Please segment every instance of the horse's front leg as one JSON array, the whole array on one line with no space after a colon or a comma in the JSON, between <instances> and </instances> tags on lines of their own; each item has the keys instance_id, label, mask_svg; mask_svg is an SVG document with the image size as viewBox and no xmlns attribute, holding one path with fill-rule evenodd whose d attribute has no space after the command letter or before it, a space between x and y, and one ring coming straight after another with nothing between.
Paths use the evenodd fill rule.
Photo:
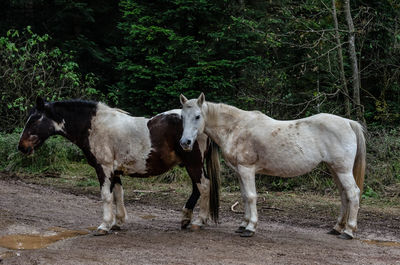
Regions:
<instances>
[{"instance_id":1,"label":"horse's front leg","mask_svg":"<svg viewBox=\"0 0 400 265\"><path fill-rule=\"evenodd\" d=\"M243 202L244 212L244 218L239 227L235 232L238 233L243 233L245 230L247 225L248 225L250 218L250 214L247 198L244 193L243 181L240 176L239 174L236 174L239 180L240 190Z\"/></svg>"},{"instance_id":2,"label":"horse's front leg","mask_svg":"<svg viewBox=\"0 0 400 265\"><path fill-rule=\"evenodd\" d=\"M200 196L200 193L198 188L197 185L193 179L192 180L192 192L182 211L181 228L182 229L186 229L190 223L191 223L193 214L193 210Z\"/></svg>"},{"instance_id":3,"label":"horse's front leg","mask_svg":"<svg viewBox=\"0 0 400 265\"><path fill-rule=\"evenodd\" d=\"M112 177L111 182L111 189L116 207L116 222L111 229L116 230L120 230L120 227L126 222L127 218L127 213L126 209L124 205L124 192L122 187L122 183L119 175L116 174Z\"/></svg>"},{"instance_id":4,"label":"horse's front leg","mask_svg":"<svg viewBox=\"0 0 400 265\"><path fill-rule=\"evenodd\" d=\"M112 206L113 206L113 195L111 191L111 170L106 167L102 166L95 169L98 176L100 184L101 190L101 196L103 204L103 221L96 231L95 235L104 235L108 233L115 223L115 217Z\"/></svg>"},{"instance_id":5,"label":"horse's front leg","mask_svg":"<svg viewBox=\"0 0 400 265\"><path fill-rule=\"evenodd\" d=\"M257 200L257 197L255 181L255 169L251 167L247 167L239 165L237 169L241 182L241 187L243 191L241 191L244 204L245 212L245 221L243 225L248 222L244 230L240 235L242 237L250 237L254 235L256 228L258 220L256 204Z\"/></svg>"}]
</instances>

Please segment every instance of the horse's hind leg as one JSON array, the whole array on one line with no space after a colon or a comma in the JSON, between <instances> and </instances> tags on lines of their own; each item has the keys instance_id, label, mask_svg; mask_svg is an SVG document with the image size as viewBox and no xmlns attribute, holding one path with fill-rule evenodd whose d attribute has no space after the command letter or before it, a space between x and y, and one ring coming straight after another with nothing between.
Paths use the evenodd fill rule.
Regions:
<instances>
[{"instance_id":1,"label":"horse's hind leg","mask_svg":"<svg viewBox=\"0 0 400 265\"><path fill-rule=\"evenodd\" d=\"M111 229L115 230L119 230L122 225L126 222L127 216L127 212L124 203L124 192L122 187L122 183L119 175L116 174L112 177L111 182L111 189L116 207L116 222Z\"/></svg>"},{"instance_id":2,"label":"horse's hind leg","mask_svg":"<svg viewBox=\"0 0 400 265\"><path fill-rule=\"evenodd\" d=\"M201 227L205 224L206 224L209 217L209 199L210 187L210 183L209 179L205 178L205 177L202 172L201 180L200 178L200 183L197 183L197 186L200 193L199 214L197 218L192 222L192 229L197 229L195 228Z\"/></svg>"},{"instance_id":3,"label":"horse's hind leg","mask_svg":"<svg viewBox=\"0 0 400 265\"><path fill-rule=\"evenodd\" d=\"M351 170L347 173L336 173L338 178L343 188L343 192L345 195L347 202L347 213L342 217L346 218L343 232L340 237L344 239L350 239L354 237L353 232L355 232L357 228L357 218L359 207L359 202L360 190L357 185L355 181Z\"/></svg>"},{"instance_id":4,"label":"horse's hind leg","mask_svg":"<svg viewBox=\"0 0 400 265\"><path fill-rule=\"evenodd\" d=\"M346 194L343 190L343 187L336 174L332 168L328 166L332 175L336 185L338 188L339 194L341 198L341 206L339 216L337 220L337 222L333 228L328 234L338 235L341 234L345 226L346 222L348 218L348 203Z\"/></svg>"},{"instance_id":5,"label":"horse's hind leg","mask_svg":"<svg viewBox=\"0 0 400 265\"><path fill-rule=\"evenodd\" d=\"M192 220L193 210L200 196L200 193L196 183L192 179L192 193L189 198L184 207L182 211L181 228L181 229L185 229L190 224Z\"/></svg>"}]
</instances>

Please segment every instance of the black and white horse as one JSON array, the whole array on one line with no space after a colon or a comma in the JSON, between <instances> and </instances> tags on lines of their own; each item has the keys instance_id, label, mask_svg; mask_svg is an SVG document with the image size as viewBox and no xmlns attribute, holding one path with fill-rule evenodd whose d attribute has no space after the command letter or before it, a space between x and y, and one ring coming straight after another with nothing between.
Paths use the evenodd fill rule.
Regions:
<instances>
[{"instance_id":1,"label":"black and white horse","mask_svg":"<svg viewBox=\"0 0 400 265\"><path fill-rule=\"evenodd\" d=\"M75 144L82 150L89 164L95 168L100 184L103 207L103 221L97 231L97 235L106 234L111 228L119 228L126 220L127 216L123 198L123 190L120 175L128 175L134 177L147 177L162 174L178 164L184 166L192 180L193 186L192 194L184 206L181 224L182 228L186 228L191 222L193 209L200 196L200 206L199 215L191 225L202 226L210 216L215 222L218 217L218 204L219 200L218 187L219 161L215 145L209 140L205 134L199 136L191 153L184 152L179 143L182 132L182 124L180 110L174 110L162 113L150 119L142 117L132 117L126 112L108 106L99 102L76 100L53 102L46 102L38 97L36 104L29 116L19 142L18 149L25 154L31 154L52 135L62 135ZM204 160L207 160L207 174L204 170ZM113 209L113 201L117 207L114 213Z\"/></svg>"}]
</instances>

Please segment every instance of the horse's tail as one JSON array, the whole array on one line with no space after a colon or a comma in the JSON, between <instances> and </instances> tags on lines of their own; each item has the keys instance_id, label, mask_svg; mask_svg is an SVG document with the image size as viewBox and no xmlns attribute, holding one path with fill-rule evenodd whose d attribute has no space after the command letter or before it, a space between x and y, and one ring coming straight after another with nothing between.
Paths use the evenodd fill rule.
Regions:
<instances>
[{"instance_id":1,"label":"horse's tail","mask_svg":"<svg viewBox=\"0 0 400 265\"><path fill-rule=\"evenodd\" d=\"M209 149L206 155L206 166L207 174L210 180L209 208L210 216L212 220L216 223L218 222L219 215L220 179L220 162L218 152L218 145L210 139Z\"/></svg>"},{"instance_id":2,"label":"horse's tail","mask_svg":"<svg viewBox=\"0 0 400 265\"><path fill-rule=\"evenodd\" d=\"M362 125L357 122L351 121L350 125L356 135L357 141L357 151L353 168L353 175L355 179L356 183L360 190L360 198L363 192L363 188L365 172L366 164L366 146L364 134Z\"/></svg>"}]
</instances>

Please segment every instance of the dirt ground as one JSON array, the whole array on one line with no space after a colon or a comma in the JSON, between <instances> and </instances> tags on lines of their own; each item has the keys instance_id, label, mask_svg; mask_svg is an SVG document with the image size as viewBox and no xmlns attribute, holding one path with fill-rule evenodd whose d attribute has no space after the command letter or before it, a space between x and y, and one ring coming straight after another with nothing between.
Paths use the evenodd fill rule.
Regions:
<instances>
[{"instance_id":1,"label":"dirt ground","mask_svg":"<svg viewBox=\"0 0 400 265\"><path fill-rule=\"evenodd\" d=\"M311 205L303 201L306 198L293 196L293 204L272 205L275 207L266 207L261 196L259 206L260 221L256 235L252 238L242 238L234 233L243 215L231 212L229 205L236 199L238 195L226 196L222 202L220 224L208 226L200 231L193 232L180 230L180 209L184 198L180 198L175 201L173 192L153 200L151 194L139 200L127 193L127 206L129 220L122 230L100 237L92 236L91 231L100 223L102 210L99 194L34 184L19 180L1 177L0 182L0 239L12 241L12 235L19 234L43 235L37 244L43 243L43 238L55 236L66 231L79 231L71 234L69 238L57 241L43 248L32 250L13 250L0 246L0 264L400 264L400 211L397 206L387 210L360 209L359 230L354 240L345 241L326 233L334 223L336 218L338 203L330 203L331 198L315 199L316 203ZM321 208L314 205L331 205Z\"/></svg>"}]
</instances>

